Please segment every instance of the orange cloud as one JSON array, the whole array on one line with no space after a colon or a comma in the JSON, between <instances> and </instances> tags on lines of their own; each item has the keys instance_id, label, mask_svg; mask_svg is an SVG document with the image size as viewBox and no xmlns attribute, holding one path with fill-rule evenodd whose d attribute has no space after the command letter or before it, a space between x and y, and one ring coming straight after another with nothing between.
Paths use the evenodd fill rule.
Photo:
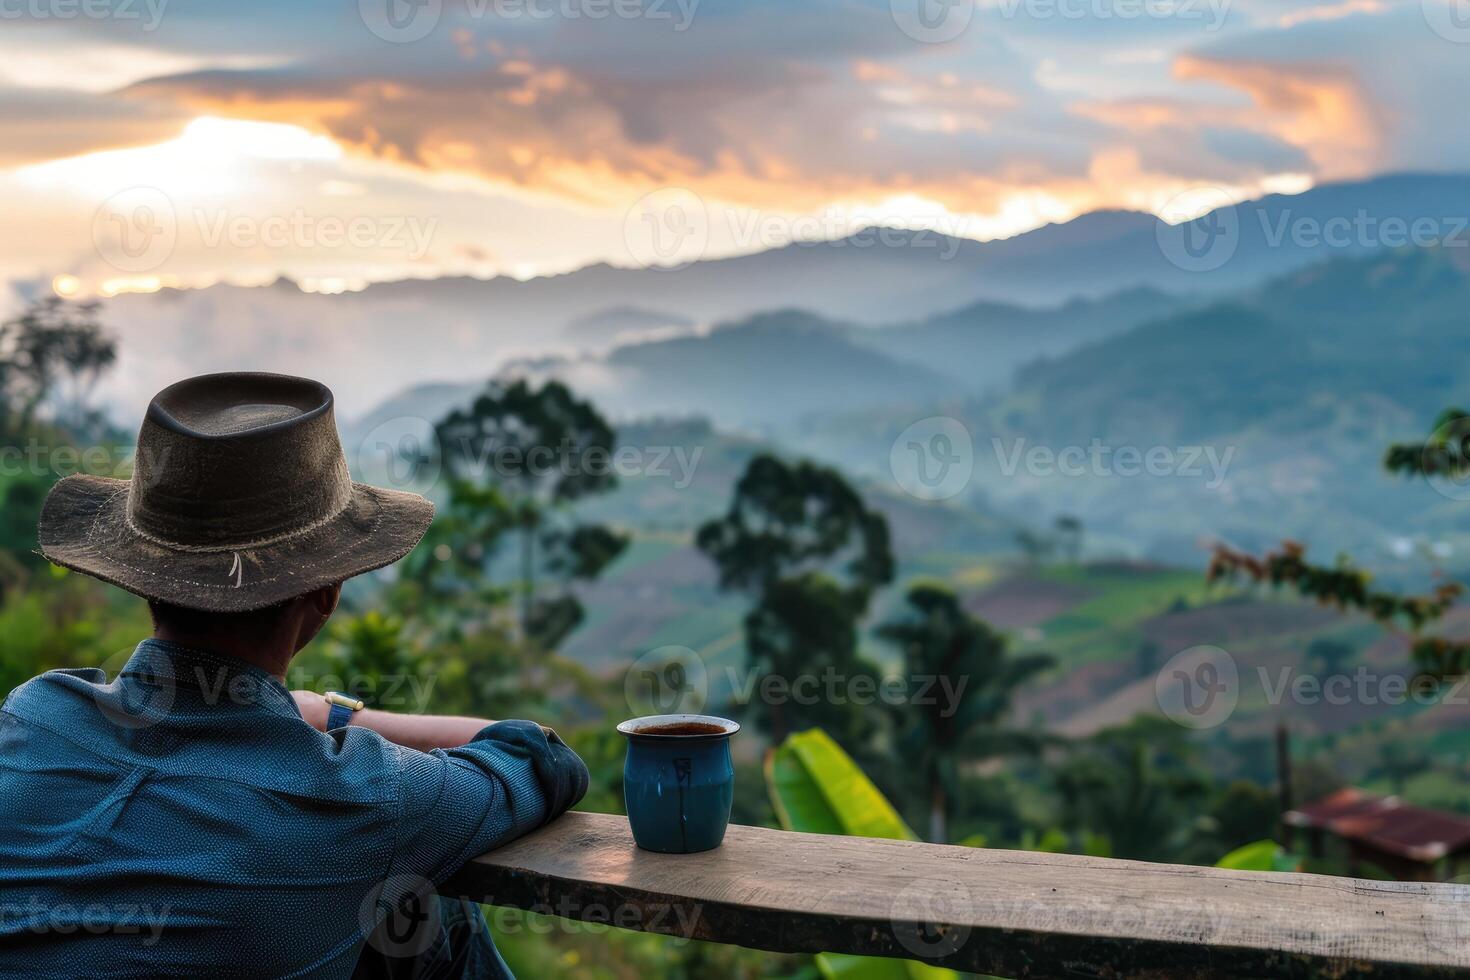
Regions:
<instances>
[{"instance_id":1,"label":"orange cloud","mask_svg":"<svg viewBox=\"0 0 1470 980\"><path fill-rule=\"evenodd\" d=\"M1290 64L1228 60L1186 55L1174 61L1174 75L1178 79L1211 81L1246 92L1252 103L1250 110L1230 113L1235 124L1268 133L1304 151L1315 165L1321 177L1332 180L1365 176L1383 161L1388 125L1357 77L1344 67L1318 64Z\"/></svg>"}]
</instances>

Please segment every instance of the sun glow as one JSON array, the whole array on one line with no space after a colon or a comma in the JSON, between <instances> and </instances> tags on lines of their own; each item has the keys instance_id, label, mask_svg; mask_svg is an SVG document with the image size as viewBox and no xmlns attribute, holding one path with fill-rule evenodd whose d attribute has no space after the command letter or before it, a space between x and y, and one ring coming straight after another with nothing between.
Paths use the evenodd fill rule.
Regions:
<instances>
[{"instance_id":1,"label":"sun glow","mask_svg":"<svg viewBox=\"0 0 1470 980\"><path fill-rule=\"evenodd\" d=\"M166 187L171 195L224 195L248 190L251 167L256 161L327 162L342 159L343 149L331 139L288 124L199 117L188 124L177 138L149 146L96 152L22 167L15 172L19 181L39 189L67 191L90 196L107 195L133 186Z\"/></svg>"}]
</instances>

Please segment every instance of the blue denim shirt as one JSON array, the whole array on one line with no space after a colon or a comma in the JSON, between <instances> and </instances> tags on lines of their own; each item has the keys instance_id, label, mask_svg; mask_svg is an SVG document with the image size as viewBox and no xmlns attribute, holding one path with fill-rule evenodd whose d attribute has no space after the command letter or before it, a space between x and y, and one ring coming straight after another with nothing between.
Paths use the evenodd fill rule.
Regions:
<instances>
[{"instance_id":1,"label":"blue denim shirt","mask_svg":"<svg viewBox=\"0 0 1470 980\"><path fill-rule=\"evenodd\" d=\"M471 858L544 824L579 800L587 786L587 770L575 753L530 721L493 723L464 747L425 753L397 746L368 730L351 726L325 734L306 725L286 688L268 672L234 659L149 639L141 644L113 683L99 669L53 670L15 689L0 708L0 975L116 977L349 977L374 927L401 896L437 884Z\"/></svg>"}]
</instances>

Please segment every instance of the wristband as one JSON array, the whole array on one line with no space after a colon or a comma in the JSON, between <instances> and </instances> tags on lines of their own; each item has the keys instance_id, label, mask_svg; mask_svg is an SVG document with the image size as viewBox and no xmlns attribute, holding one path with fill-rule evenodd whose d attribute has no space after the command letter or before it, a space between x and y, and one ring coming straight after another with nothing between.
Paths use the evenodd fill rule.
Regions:
<instances>
[{"instance_id":1,"label":"wristband","mask_svg":"<svg viewBox=\"0 0 1470 980\"><path fill-rule=\"evenodd\" d=\"M329 731L349 725L354 714L364 708L364 702L336 692L326 692L323 697L330 707L325 728Z\"/></svg>"}]
</instances>

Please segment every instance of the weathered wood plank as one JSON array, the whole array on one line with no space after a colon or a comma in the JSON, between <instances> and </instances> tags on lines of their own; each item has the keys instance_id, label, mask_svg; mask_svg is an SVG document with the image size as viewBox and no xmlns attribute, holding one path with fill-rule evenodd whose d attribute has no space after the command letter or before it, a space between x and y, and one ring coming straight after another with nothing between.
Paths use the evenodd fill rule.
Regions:
<instances>
[{"instance_id":1,"label":"weathered wood plank","mask_svg":"<svg viewBox=\"0 0 1470 980\"><path fill-rule=\"evenodd\" d=\"M622 817L571 813L531 836L474 860L440 890L480 901L643 930L783 952L828 951L915 958L964 970L1015 977L1470 976L1470 886L1385 882L1301 874L1255 873L1084 857L791 833L732 825L721 849L697 855L663 855L637 850Z\"/></svg>"}]
</instances>

